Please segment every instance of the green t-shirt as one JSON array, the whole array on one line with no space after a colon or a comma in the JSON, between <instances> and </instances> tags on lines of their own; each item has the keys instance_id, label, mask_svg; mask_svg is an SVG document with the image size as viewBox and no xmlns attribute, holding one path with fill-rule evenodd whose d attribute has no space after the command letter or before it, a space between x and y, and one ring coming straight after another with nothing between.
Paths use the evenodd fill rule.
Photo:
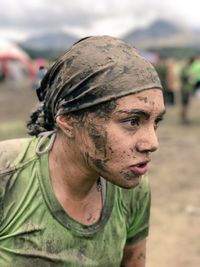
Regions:
<instances>
[{"instance_id":1,"label":"green t-shirt","mask_svg":"<svg viewBox=\"0 0 200 267\"><path fill-rule=\"evenodd\" d=\"M45 267L49 266L64 267L93 267L97 266L102 267L115 267L120 266L121 261L125 244L129 243L133 243L143 239L148 235L149 221L150 197L150 191L147 176L143 177L140 184L134 189L123 189L106 182L106 189L105 200L100 220L96 223L92 225L82 225L72 218L65 212L53 193L51 185L48 164L48 154L38 156L35 152L35 148L39 138L11 140L0 142L0 267Z\"/></svg>"}]
</instances>

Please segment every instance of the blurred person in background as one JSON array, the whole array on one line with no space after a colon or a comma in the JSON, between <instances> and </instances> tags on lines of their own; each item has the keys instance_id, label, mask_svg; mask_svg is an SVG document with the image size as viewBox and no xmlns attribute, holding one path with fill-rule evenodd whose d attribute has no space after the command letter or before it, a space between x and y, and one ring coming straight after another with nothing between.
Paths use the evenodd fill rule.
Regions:
<instances>
[{"instance_id":1,"label":"blurred person in background","mask_svg":"<svg viewBox=\"0 0 200 267\"><path fill-rule=\"evenodd\" d=\"M40 66L33 80L33 89L36 90L40 87L40 84L42 80L47 72L47 68L43 66Z\"/></svg>"},{"instance_id":2,"label":"blurred person in background","mask_svg":"<svg viewBox=\"0 0 200 267\"><path fill-rule=\"evenodd\" d=\"M5 77L6 77L4 69L3 62L0 62L0 82L4 82L5 81Z\"/></svg>"},{"instance_id":3,"label":"blurred person in background","mask_svg":"<svg viewBox=\"0 0 200 267\"><path fill-rule=\"evenodd\" d=\"M193 85L193 91L194 95L197 95L195 96L200 97L200 56L195 56L192 61L189 68L190 79Z\"/></svg>"},{"instance_id":4,"label":"blurred person in background","mask_svg":"<svg viewBox=\"0 0 200 267\"><path fill-rule=\"evenodd\" d=\"M194 60L193 56L192 58L188 59L180 71L181 85L181 115L180 113L181 118L181 122L184 124L188 124L189 122L188 114L189 112L189 108L191 100L192 93L194 92L194 88L192 80L191 69L191 67L194 61Z\"/></svg>"},{"instance_id":5,"label":"blurred person in background","mask_svg":"<svg viewBox=\"0 0 200 267\"><path fill-rule=\"evenodd\" d=\"M180 78L178 65L177 60L173 58L170 58L166 60L166 78L167 90L166 95L167 93L166 103L172 105L178 104L177 103L176 95L178 91L179 92L180 92L181 84Z\"/></svg>"},{"instance_id":6,"label":"blurred person in background","mask_svg":"<svg viewBox=\"0 0 200 267\"><path fill-rule=\"evenodd\" d=\"M161 55L160 54L158 62L154 65L157 72L161 81L163 87L163 91L164 101L166 105L168 104L172 104L171 95L171 93L168 88L167 79L167 72L166 59L161 57Z\"/></svg>"},{"instance_id":7,"label":"blurred person in background","mask_svg":"<svg viewBox=\"0 0 200 267\"><path fill-rule=\"evenodd\" d=\"M0 266L21 266L79 266L83 267L106 266L145 267L146 241L149 230L150 202L150 190L147 171L152 152L156 151L158 147L156 130L163 117L164 109L162 87L156 71L151 64L141 57L135 49L122 41L108 36L96 36L83 39L76 43L52 66L43 79L40 86L37 90L38 99L43 103L32 115L27 125L31 138L1 141L0 178Z\"/></svg>"},{"instance_id":8,"label":"blurred person in background","mask_svg":"<svg viewBox=\"0 0 200 267\"><path fill-rule=\"evenodd\" d=\"M0 64L0 71L1 75L0 73L1 79L0 77L1 82L5 82L7 77L7 75L8 77L10 73L8 63L7 61L1 61Z\"/></svg>"}]
</instances>

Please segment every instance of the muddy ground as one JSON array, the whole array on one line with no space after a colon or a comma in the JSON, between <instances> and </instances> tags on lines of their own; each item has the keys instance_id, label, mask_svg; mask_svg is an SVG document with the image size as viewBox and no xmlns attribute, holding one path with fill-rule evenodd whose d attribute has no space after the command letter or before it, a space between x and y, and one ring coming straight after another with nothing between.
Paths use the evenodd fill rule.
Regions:
<instances>
[{"instance_id":1,"label":"muddy ground","mask_svg":"<svg viewBox=\"0 0 200 267\"><path fill-rule=\"evenodd\" d=\"M200 266L200 99L193 98L190 111L191 125L181 125L179 121L179 105L173 106L168 106L165 121L162 123L158 132L160 140L160 149L153 157L150 170L150 177L152 189L152 199L151 226L150 235L148 240L147 267L196 267ZM14 88L12 83L8 83L6 87L0 84L0 116L1 130L6 127L11 123L16 124L17 121L21 125L16 134L18 136L24 136L25 132L22 121L26 121L30 112L37 103L37 100L31 87L30 82L26 82L26 87L22 83L18 88ZM0 139L15 135L13 128L9 126L7 131L3 129L4 136L0 135Z\"/></svg>"}]
</instances>

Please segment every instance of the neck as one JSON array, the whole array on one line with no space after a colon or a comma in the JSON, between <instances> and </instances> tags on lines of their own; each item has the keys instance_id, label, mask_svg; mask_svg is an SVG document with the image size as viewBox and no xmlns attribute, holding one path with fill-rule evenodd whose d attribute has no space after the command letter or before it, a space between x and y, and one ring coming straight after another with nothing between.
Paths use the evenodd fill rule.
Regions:
<instances>
[{"instance_id":1,"label":"neck","mask_svg":"<svg viewBox=\"0 0 200 267\"><path fill-rule=\"evenodd\" d=\"M52 149L50 153L49 160L49 165L52 184L53 189L55 193L59 199L64 199L68 198L72 201L83 201L87 199L90 194L97 190L97 182L98 176L96 172L91 172L88 167L84 165L84 160L77 156L81 153L76 153L75 149L71 147L70 143L67 143L66 139L62 136L57 135L57 136Z\"/></svg>"}]
</instances>

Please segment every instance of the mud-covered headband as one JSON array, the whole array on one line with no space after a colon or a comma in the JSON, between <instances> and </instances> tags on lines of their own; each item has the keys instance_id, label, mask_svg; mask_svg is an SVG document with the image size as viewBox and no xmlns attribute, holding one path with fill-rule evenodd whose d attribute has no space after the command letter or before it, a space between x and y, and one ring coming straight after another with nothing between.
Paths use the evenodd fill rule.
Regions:
<instances>
[{"instance_id":1,"label":"mud-covered headband","mask_svg":"<svg viewBox=\"0 0 200 267\"><path fill-rule=\"evenodd\" d=\"M148 89L153 88L163 89L158 76L153 66L138 53L136 49L121 40L108 36L94 36L82 40L73 45L52 67L48 72L42 82L41 86L38 90L38 96L40 100L44 102L44 109L51 113L54 118L58 115L80 110L107 101Z\"/></svg>"}]
</instances>

